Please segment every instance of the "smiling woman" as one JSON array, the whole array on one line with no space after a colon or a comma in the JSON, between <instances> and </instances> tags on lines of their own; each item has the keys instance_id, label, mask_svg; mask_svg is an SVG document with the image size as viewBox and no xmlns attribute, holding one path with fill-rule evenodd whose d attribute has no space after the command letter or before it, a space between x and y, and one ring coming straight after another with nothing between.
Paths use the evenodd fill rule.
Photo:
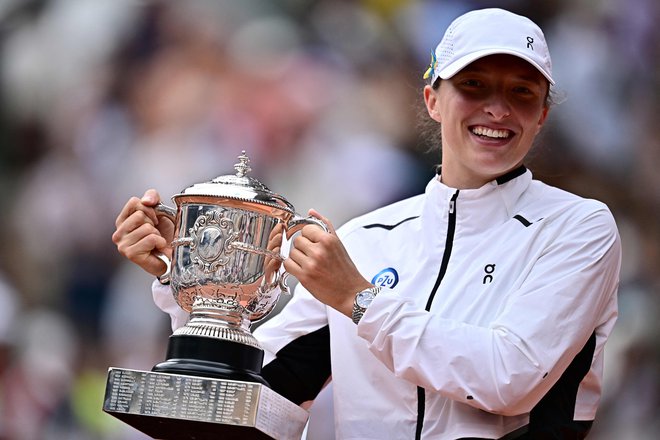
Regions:
<instances>
[{"instance_id":1,"label":"smiling woman","mask_svg":"<svg viewBox=\"0 0 660 440\"><path fill-rule=\"evenodd\" d=\"M617 227L606 204L586 199L535 180L522 163L549 113L549 87L554 84L550 56L542 31L529 19L497 8L468 12L450 25L433 55L423 95L427 113L442 136L442 168L427 184L425 192L358 217L336 230L330 220L312 209L309 213L329 226L327 231L307 225L295 239L283 267L300 281L294 296L281 312L254 332L266 351L263 375L277 393L300 405L317 398L322 388L332 382L336 439L582 439L589 433L601 398L603 349L616 319L621 249ZM119 217L114 237L119 249L136 249L129 257L138 264L154 250L155 243L172 240L151 226L147 235L133 232L142 226ZM164 311L171 310L171 288L154 281L153 296ZM155 202L144 198L127 203L123 216L152 212Z\"/></svg>"}]
</instances>

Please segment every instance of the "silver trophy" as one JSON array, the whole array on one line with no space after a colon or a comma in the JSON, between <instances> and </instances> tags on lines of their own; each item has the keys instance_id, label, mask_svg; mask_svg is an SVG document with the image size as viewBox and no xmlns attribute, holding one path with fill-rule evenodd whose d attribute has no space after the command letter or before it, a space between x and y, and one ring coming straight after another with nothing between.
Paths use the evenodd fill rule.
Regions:
<instances>
[{"instance_id":1,"label":"silver trophy","mask_svg":"<svg viewBox=\"0 0 660 440\"><path fill-rule=\"evenodd\" d=\"M307 224L314 224L327 231L326 226L317 218L300 216L285 198L272 192L259 181L249 176L249 159L243 151L235 168L237 174L221 176L207 182L192 185L173 197L176 209L161 204L156 209L173 220L175 227L172 259L159 255L169 266L161 281L170 283L176 303L190 314L189 321L170 336L166 360L156 365L151 372L113 368L109 372L103 409L156 439L257 438L299 439L307 419L307 412L270 389L260 374L264 351L250 331L250 324L268 315L274 308L281 292L287 292L286 273L280 269L284 259L280 251L284 236L289 238Z\"/></svg>"}]
</instances>

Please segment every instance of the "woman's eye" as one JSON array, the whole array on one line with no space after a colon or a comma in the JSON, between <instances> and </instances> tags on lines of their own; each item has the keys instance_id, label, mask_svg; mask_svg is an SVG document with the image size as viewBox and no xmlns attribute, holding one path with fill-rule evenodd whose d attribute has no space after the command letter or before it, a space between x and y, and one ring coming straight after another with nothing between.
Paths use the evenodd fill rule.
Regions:
<instances>
[{"instance_id":1,"label":"woman's eye","mask_svg":"<svg viewBox=\"0 0 660 440\"><path fill-rule=\"evenodd\" d=\"M531 94L532 92L529 88L525 87L516 87L515 89L514 87L514 92L522 94Z\"/></svg>"},{"instance_id":2,"label":"woman's eye","mask_svg":"<svg viewBox=\"0 0 660 440\"><path fill-rule=\"evenodd\" d=\"M463 85L467 86L468 87L477 87L481 85L481 83L477 80L472 79L468 79L463 81Z\"/></svg>"}]
</instances>

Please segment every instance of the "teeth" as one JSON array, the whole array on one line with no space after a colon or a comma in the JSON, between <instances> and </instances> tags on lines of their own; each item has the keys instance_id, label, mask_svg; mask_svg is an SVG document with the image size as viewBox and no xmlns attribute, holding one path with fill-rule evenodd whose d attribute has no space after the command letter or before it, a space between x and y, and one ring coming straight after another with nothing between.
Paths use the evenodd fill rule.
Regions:
<instances>
[{"instance_id":1,"label":"teeth","mask_svg":"<svg viewBox=\"0 0 660 440\"><path fill-rule=\"evenodd\" d=\"M472 128L472 132L477 135L494 138L509 138L509 130L496 130L480 126Z\"/></svg>"}]
</instances>

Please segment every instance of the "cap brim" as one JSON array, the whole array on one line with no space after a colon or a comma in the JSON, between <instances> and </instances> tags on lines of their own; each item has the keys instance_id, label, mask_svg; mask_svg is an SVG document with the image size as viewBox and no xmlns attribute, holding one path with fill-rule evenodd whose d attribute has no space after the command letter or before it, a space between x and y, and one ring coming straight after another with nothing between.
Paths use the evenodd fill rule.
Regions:
<instances>
[{"instance_id":1,"label":"cap brim","mask_svg":"<svg viewBox=\"0 0 660 440\"><path fill-rule=\"evenodd\" d=\"M554 80L544 68L524 53L511 50L507 50L499 48L494 48L492 49L486 49L474 52L464 56L446 66L438 72L438 77L444 79L448 79L452 77L461 70L471 63L479 59L490 55L501 54L513 55L526 61L536 68L548 80L551 85L555 84Z\"/></svg>"}]
</instances>

